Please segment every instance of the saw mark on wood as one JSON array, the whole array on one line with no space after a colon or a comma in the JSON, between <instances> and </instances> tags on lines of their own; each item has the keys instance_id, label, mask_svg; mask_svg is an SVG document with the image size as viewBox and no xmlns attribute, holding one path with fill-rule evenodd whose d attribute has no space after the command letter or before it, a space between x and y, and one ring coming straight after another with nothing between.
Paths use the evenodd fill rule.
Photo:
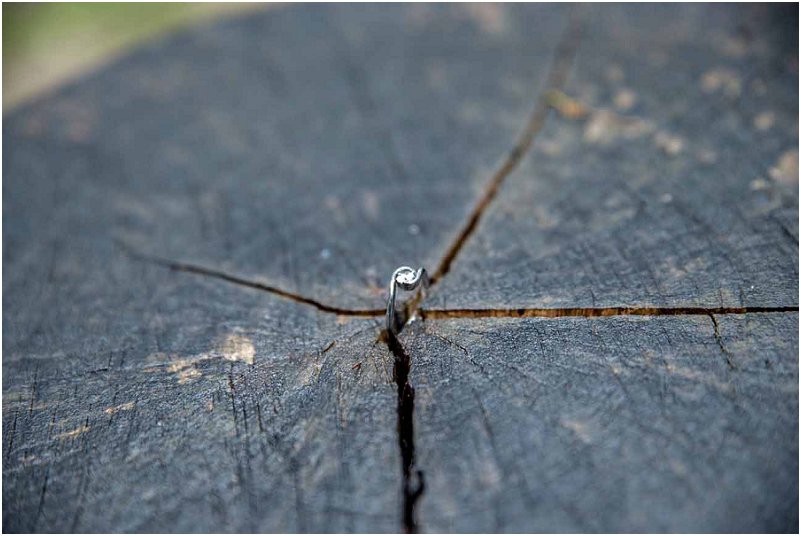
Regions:
<instances>
[{"instance_id":1,"label":"saw mark on wood","mask_svg":"<svg viewBox=\"0 0 801 536\"><path fill-rule=\"evenodd\" d=\"M15 408L14 416L11 428L9 435L9 441L8 446L6 450L6 454L7 456L11 454L13 448L14 440L16 432L17 421L19 410Z\"/></svg>"},{"instance_id":2,"label":"saw mark on wood","mask_svg":"<svg viewBox=\"0 0 801 536\"><path fill-rule=\"evenodd\" d=\"M43 485L41 490L39 502L37 512L35 517L32 531L36 531L36 526L43 513L49 478L50 466L47 466L44 479Z\"/></svg>"}]
</instances>

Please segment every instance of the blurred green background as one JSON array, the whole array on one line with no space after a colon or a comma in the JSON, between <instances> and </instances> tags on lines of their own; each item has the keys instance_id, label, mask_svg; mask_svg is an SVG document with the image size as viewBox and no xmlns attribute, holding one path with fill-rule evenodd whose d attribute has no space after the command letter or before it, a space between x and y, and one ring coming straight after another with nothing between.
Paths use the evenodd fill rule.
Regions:
<instances>
[{"instance_id":1,"label":"blurred green background","mask_svg":"<svg viewBox=\"0 0 801 536\"><path fill-rule=\"evenodd\" d=\"M187 26L242 12L272 7L277 4L235 3L37 3L15 4L3 3L3 108L4 112L57 86L110 61L142 42Z\"/></svg>"}]
</instances>

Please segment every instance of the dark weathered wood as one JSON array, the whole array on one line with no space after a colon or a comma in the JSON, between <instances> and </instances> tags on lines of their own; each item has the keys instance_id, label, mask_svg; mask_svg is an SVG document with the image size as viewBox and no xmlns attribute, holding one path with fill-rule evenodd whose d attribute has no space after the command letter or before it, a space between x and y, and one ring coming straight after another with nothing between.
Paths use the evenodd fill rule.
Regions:
<instances>
[{"instance_id":1,"label":"dark weathered wood","mask_svg":"<svg viewBox=\"0 0 801 536\"><path fill-rule=\"evenodd\" d=\"M296 6L201 28L159 42L4 118L3 205L3 518L6 531L124 531L676 530L794 530L798 522L798 314L706 315L706 306L798 308L797 115L797 41L781 8L669 6L586 8L582 44L567 92L590 109L587 118L549 117L541 131L543 88L566 72L572 44L568 10L560 6ZM438 277L425 309L571 308L615 306L701 308L691 315L600 318L515 319L434 317L409 325L399 339L378 339L386 279L398 264L423 264ZM571 116L571 100L552 92L548 100Z\"/></svg>"},{"instance_id":2,"label":"dark weathered wood","mask_svg":"<svg viewBox=\"0 0 801 536\"><path fill-rule=\"evenodd\" d=\"M588 109L580 120L553 114L536 140L534 148L509 177L427 306L461 308L652 306L798 306L798 120L797 13L763 6L685 6L600 6L586 9L584 31L566 92ZM567 114L574 111L555 100Z\"/></svg>"},{"instance_id":3,"label":"dark weathered wood","mask_svg":"<svg viewBox=\"0 0 801 536\"><path fill-rule=\"evenodd\" d=\"M95 278L85 295L73 292L58 273L51 285L63 295L26 307L13 288L6 289L5 325L12 336L4 338L3 469L4 528L8 531L211 531L397 531L400 525L400 465L396 435L395 387L391 377L392 360L384 345L375 345L376 321L356 320L339 327L335 317L262 293L131 262L130 266L119 262L88 270ZM76 259L61 255L60 269L76 266ZM121 277L115 281L104 275L104 268ZM81 309L72 303L92 304Z\"/></svg>"},{"instance_id":4,"label":"dark weathered wood","mask_svg":"<svg viewBox=\"0 0 801 536\"><path fill-rule=\"evenodd\" d=\"M435 265L450 238L461 225L494 165L512 146L541 86L567 18L567 8L547 6L504 10L463 6L297 6L189 32L141 51L73 87L9 118L10 145L20 135L82 146L106 167L86 169L98 186L105 188L105 202L118 206L118 216L106 233L139 252L175 261L190 262L259 280L340 307L382 307L387 274L400 264Z\"/></svg>"},{"instance_id":5,"label":"dark weathered wood","mask_svg":"<svg viewBox=\"0 0 801 536\"><path fill-rule=\"evenodd\" d=\"M567 9L550 7L504 11L466 7L295 7L197 29L149 47L4 119L4 211L3 512L6 531L112 530L396 531L402 529L401 465L396 433L396 394L387 347L374 344L380 320L338 326L334 317L291 302L194 275L173 272L141 256L192 264L255 279L338 307L383 306L385 277L398 263L435 263L446 239L459 227L491 167L509 148L533 102L567 17ZM230 339L253 347L252 357L230 356Z\"/></svg>"},{"instance_id":6,"label":"dark weathered wood","mask_svg":"<svg viewBox=\"0 0 801 536\"><path fill-rule=\"evenodd\" d=\"M4 187L3 406L3 516L6 531L232 530L249 531L396 531L400 525L401 483L396 433L395 386L391 377L392 358L384 345L374 344L380 320L355 320L342 324L337 317L291 301L211 279L180 273L132 257L116 244L111 231L124 220L127 208L119 190L130 187L114 162L93 147L45 138L28 139L9 129L5 138Z\"/></svg>"},{"instance_id":7,"label":"dark weathered wood","mask_svg":"<svg viewBox=\"0 0 801 536\"><path fill-rule=\"evenodd\" d=\"M400 339L414 359L410 380L416 389L417 466L425 474L426 494L420 503L419 524L431 532L631 531L796 532L798 523L798 314L718 315L716 328L710 317L531 319L462 319L418 324L405 330Z\"/></svg>"}]
</instances>

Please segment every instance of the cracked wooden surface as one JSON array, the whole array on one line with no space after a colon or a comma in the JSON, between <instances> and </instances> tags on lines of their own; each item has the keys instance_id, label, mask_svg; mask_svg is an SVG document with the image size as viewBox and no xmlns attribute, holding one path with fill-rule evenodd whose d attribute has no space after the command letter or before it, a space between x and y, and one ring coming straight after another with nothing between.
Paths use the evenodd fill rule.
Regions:
<instances>
[{"instance_id":1,"label":"cracked wooden surface","mask_svg":"<svg viewBox=\"0 0 801 536\"><path fill-rule=\"evenodd\" d=\"M135 531L139 530L204 531L216 527L239 531L395 531L400 517L400 474L387 468L400 466L396 443L392 356L374 338L380 324L366 319L339 324L334 316L252 290L241 290L217 281L196 280L147 265L117 263L92 270L98 296L83 318L75 318L73 303L59 300L43 319L34 341L60 340L57 350L27 344L28 351L7 343L4 354L4 525L11 531ZM9 334L21 327L9 310L5 322ZM108 268L125 277L111 283L103 277Z\"/></svg>"},{"instance_id":2,"label":"cracked wooden surface","mask_svg":"<svg viewBox=\"0 0 801 536\"><path fill-rule=\"evenodd\" d=\"M299 6L179 34L17 112L4 120L3 519L9 531L335 531L796 530L798 525L798 240L797 88L797 14L789 31L782 8L716 6L612 6L402 6ZM386 278L398 264L424 264L434 271L432 297L407 305L409 324L397 339L381 333Z\"/></svg>"},{"instance_id":3,"label":"cracked wooden surface","mask_svg":"<svg viewBox=\"0 0 801 536\"><path fill-rule=\"evenodd\" d=\"M727 8L700 5L644 8L609 7L587 8L588 22L566 91L586 108L584 114L554 115L546 124L534 146L508 179L478 228L454 262L449 276L433 291L426 307L465 309L575 307L701 307L798 306L798 168L791 163L798 160L798 72L775 20L782 15L767 9L751 7ZM783 158L790 173L779 172Z\"/></svg>"},{"instance_id":4,"label":"cracked wooden surface","mask_svg":"<svg viewBox=\"0 0 801 536\"><path fill-rule=\"evenodd\" d=\"M425 472L426 494L420 503L419 524L432 532L622 531L783 532L797 523L798 344L788 333L798 330L798 313L722 315L714 326L708 317L575 318L563 319L457 319L413 325L403 332L401 340L414 359L410 381L416 388L417 464Z\"/></svg>"},{"instance_id":5,"label":"cracked wooden surface","mask_svg":"<svg viewBox=\"0 0 801 536\"><path fill-rule=\"evenodd\" d=\"M343 309L382 309L386 275L410 258L432 267L470 211L470 206L499 161L512 147L547 78L552 57L568 20L566 7L510 8L503 32L489 33L466 7L388 7L298 6L182 34L147 48L86 81L11 117L14 132L30 132L53 143L91 145L98 166L104 161L116 187L106 182L107 200L118 207L118 216L109 231L119 242L144 255L223 272ZM129 86L130 97L119 98L119 88ZM543 27L538 33L527 31L534 23Z\"/></svg>"}]
</instances>

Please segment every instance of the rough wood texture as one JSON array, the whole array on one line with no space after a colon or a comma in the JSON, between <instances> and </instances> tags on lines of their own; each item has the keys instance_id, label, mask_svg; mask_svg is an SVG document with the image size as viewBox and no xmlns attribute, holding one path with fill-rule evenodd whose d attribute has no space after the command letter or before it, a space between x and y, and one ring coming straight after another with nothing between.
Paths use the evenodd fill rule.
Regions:
<instances>
[{"instance_id":1,"label":"rough wood texture","mask_svg":"<svg viewBox=\"0 0 801 536\"><path fill-rule=\"evenodd\" d=\"M573 17L563 6L296 6L190 31L151 46L4 119L3 257L3 528L18 531L797 530L798 371L797 18L780 8L717 6L605 6ZM385 279L398 264L425 264L434 276L433 294L399 338L380 336ZM639 317L506 319L491 316L630 315Z\"/></svg>"},{"instance_id":2,"label":"rough wood texture","mask_svg":"<svg viewBox=\"0 0 801 536\"><path fill-rule=\"evenodd\" d=\"M426 495L420 503L419 524L432 532L459 531L530 531L611 532L616 531L795 532L798 522L798 368L797 313L685 317L538 319L464 319L418 324L402 333L401 341L414 360L410 381L416 389L417 466L425 473Z\"/></svg>"},{"instance_id":3,"label":"rough wood texture","mask_svg":"<svg viewBox=\"0 0 801 536\"><path fill-rule=\"evenodd\" d=\"M339 327L334 317L262 293L142 265L118 263L107 268L126 276L113 285L97 269L94 291L84 299L92 308L83 310L68 304L81 296L71 293L54 300L37 324L16 322L15 311L31 316L11 290L5 320L8 332L53 344L7 343L4 354L4 489L3 497L4 529L11 531L206 531L212 529L242 531L396 531L400 521L400 463L395 432L396 416L391 357L383 344L375 344L376 321L355 320Z\"/></svg>"},{"instance_id":4,"label":"rough wood texture","mask_svg":"<svg viewBox=\"0 0 801 536\"><path fill-rule=\"evenodd\" d=\"M93 156L92 180L105 189L105 203L117 205L118 216L106 232L138 253L219 270L253 279L338 307L381 308L387 275L400 264L415 262L435 266L449 238L457 231L495 164L510 148L541 86L568 17L563 7L512 8L501 20L468 7L387 6L298 6L187 33L142 51L85 81L10 118L11 136L26 135L84 147Z\"/></svg>"},{"instance_id":5,"label":"rough wood texture","mask_svg":"<svg viewBox=\"0 0 801 536\"><path fill-rule=\"evenodd\" d=\"M202 277L175 272L130 256L114 242L113 230L126 220L123 192L133 185L91 144L74 144L47 137L26 137L9 128L5 137L4 225L3 452L3 523L7 531L224 530L257 531L396 531L401 522L401 466L396 437L395 387L391 377L392 358L384 345L375 345L380 320L353 320L342 325L335 316L275 296Z\"/></svg>"},{"instance_id":6,"label":"rough wood texture","mask_svg":"<svg viewBox=\"0 0 801 536\"><path fill-rule=\"evenodd\" d=\"M578 111L554 99L555 104L575 118L553 115L539 135L531 153L509 177L475 233L458 256L427 306L457 308L661 306L685 307L798 306L798 87L797 50L782 23L796 31L793 8L784 13L761 6L598 6L586 9L584 31L566 92L585 108Z\"/></svg>"}]
</instances>

